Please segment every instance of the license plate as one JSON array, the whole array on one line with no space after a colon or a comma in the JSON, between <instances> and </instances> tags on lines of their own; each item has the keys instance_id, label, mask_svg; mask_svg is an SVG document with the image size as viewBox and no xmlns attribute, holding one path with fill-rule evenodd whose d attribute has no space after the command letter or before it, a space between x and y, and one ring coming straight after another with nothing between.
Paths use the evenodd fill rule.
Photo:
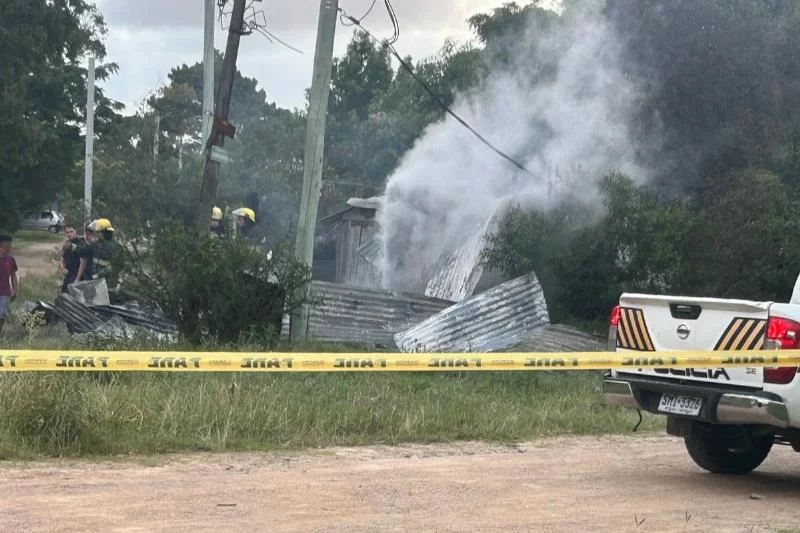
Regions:
<instances>
[{"instance_id":1,"label":"license plate","mask_svg":"<svg viewBox=\"0 0 800 533\"><path fill-rule=\"evenodd\" d=\"M663 393L658 407L658 411L674 414L694 416L699 415L702 404L702 398L698 397L672 394L670 393Z\"/></svg>"}]
</instances>

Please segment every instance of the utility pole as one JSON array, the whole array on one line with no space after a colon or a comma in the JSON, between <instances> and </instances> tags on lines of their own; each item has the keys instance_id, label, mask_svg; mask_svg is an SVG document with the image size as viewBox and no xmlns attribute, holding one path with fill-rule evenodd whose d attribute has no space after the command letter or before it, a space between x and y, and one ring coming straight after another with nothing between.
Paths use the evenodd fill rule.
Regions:
<instances>
[{"instance_id":1,"label":"utility pole","mask_svg":"<svg viewBox=\"0 0 800 533\"><path fill-rule=\"evenodd\" d=\"M295 258L309 267L312 267L315 230L322 182L322 170L326 119L332 72L333 50L336 24L338 13L338 0L321 0L317 36L305 145L303 183L296 239ZM308 308L304 305L299 309L294 310L291 322L290 335L292 340L305 340L308 334ZM303 287L301 296L307 295L308 287Z\"/></svg>"},{"instance_id":2,"label":"utility pole","mask_svg":"<svg viewBox=\"0 0 800 533\"><path fill-rule=\"evenodd\" d=\"M86 121L85 162L85 176L84 199L86 216L86 220L91 220L92 214L92 188L94 125L95 67L95 57L90 57L88 61L87 98Z\"/></svg>"},{"instance_id":3,"label":"utility pole","mask_svg":"<svg viewBox=\"0 0 800 533\"><path fill-rule=\"evenodd\" d=\"M234 0L230 25L220 80L219 93L216 99L215 110L210 133L205 145L206 151L206 159L197 222L197 228L200 233L207 232L219 182L220 166L219 156L215 154L214 147L223 148L225 137L233 137L236 129L227 121L229 112L239 47L240 39L243 32L243 21L245 8L247 0Z\"/></svg>"},{"instance_id":4,"label":"utility pole","mask_svg":"<svg viewBox=\"0 0 800 533\"><path fill-rule=\"evenodd\" d=\"M215 58L214 39L215 11L215 0L204 0L204 44L203 67L202 140L201 146L205 147L210 135L213 117L214 93Z\"/></svg>"}]
</instances>

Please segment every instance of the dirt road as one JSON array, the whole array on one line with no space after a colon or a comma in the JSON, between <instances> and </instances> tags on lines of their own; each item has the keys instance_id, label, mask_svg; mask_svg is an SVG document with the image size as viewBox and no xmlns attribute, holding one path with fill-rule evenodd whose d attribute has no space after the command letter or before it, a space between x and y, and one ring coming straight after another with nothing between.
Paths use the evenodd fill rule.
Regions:
<instances>
[{"instance_id":1,"label":"dirt road","mask_svg":"<svg viewBox=\"0 0 800 533\"><path fill-rule=\"evenodd\" d=\"M739 531L790 531L800 526L800 457L789 449L778 447L757 473L734 479L703 473L690 462L679 440L653 435L641 437L555 438L510 447L475 443L394 447L342 448L306 453L187 455L113 462L55 461L36 463L0 463L0 531L100 531L111 532L166 531Z\"/></svg>"}]
</instances>

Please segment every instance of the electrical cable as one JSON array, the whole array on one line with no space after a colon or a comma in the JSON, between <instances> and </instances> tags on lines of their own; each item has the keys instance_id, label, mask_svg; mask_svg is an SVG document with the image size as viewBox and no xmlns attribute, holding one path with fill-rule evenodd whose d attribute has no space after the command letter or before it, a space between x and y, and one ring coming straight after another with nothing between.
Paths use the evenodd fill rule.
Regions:
<instances>
[{"instance_id":1,"label":"electrical cable","mask_svg":"<svg viewBox=\"0 0 800 533\"><path fill-rule=\"evenodd\" d=\"M366 18L372 11L378 0L373 0L369 8L364 15L359 18L359 22L363 22ZM340 21L344 26L349 27L354 26L354 24L348 21L342 17L340 17Z\"/></svg>"},{"instance_id":2,"label":"electrical cable","mask_svg":"<svg viewBox=\"0 0 800 533\"><path fill-rule=\"evenodd\" d=\"M339 10L343 17L363 31L376 42L386 47L400 64L408 73L428 94L442 109L468 130L484 144L498 155L512 164L520 170L532 176L536 176L521 163L495 146L471 126L448 106L436 92L420 77L414 72L412 67L403 59L394 47L389 41L382 41L365 28L364 28L359 20L351 16L347 15L345 11L339 8ZM394 37L399 36L399 29L396 29ZM389 0L386 0L387 6L391 5Z\"/></svg>"},{"instance_id":3,"label":"electrical cable","mask_svg":"<svg viewBox=\"0 0 800 533\"><path fill-rule=\"evenodd\" d=\"M276 35L270 32L264 27L254 27L255 30L265 37L268 41L272 42L273 39L285 47L302 55L303 53L302 51L290 45L276 36Z\"/></svg>"}]
</instances>

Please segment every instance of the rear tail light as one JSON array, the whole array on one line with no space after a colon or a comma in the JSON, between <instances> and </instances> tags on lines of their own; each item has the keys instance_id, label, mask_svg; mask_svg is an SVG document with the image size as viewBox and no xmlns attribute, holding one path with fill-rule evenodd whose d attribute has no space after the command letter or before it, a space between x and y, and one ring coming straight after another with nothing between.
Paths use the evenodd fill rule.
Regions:
<instances>
[{"instance_id":1,"label":"rear tail light","mask_svg":"<svg viewBox=\"0 0 800 533\"><path fill-rule=\"evenodd\" d=\"M621 306L615 306L612 311L610 317L610 327L618 327L619 322L621 317Z\"/></svg>"},{"instance_id":2,"label":"rear tail light","mask_svg":"<svg viewBox=\"0 0 800 533\"><path fill-rule=\"evenodd\" d=\"M609 325L608 350L611 351L616 351L617 343L617 329L620 321L621 315L621 310L620 306L615 306L612 311L610 316Z\"/></svg>"},{"instance_id":3,"label":"rear tail light","mask_svg":"<svg viewBox=\"0 0 800 533\"><path fill-rule=\"evenodd\" d=\"M768 322L767 337L768 344L771 349L798 349L800 346L800 323L785 318L775 317L770 317ZM798 367L766 367L764 370L764 382L775 384L788 384L792 382L796 376L798 371Z\"/></svg>"}]
</instances>

